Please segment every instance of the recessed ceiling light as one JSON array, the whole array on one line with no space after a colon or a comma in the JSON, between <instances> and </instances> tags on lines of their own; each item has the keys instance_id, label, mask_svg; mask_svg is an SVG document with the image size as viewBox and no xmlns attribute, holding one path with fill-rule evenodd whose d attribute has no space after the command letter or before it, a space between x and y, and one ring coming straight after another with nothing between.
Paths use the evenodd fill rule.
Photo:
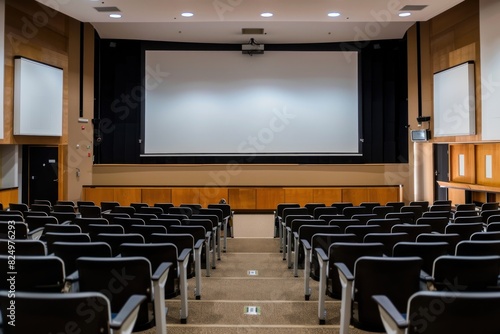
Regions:
<instances>
[{"instance_id":1,"label":"recessed ceiling light","mask_svg":"<svg viewBox=\"0 0 500 334\"><path fill-rule=\"evenodd\" d=\"M263 17L268 18L268 17L272 17L273 15L274 14L269 12L265 12L260 14L262 18Z\"/></svg>"},{"instance_id":2,"label":"recessed ceiling light","mask_svg":"<svg viewBox=\"0 0 500 334\"><path fill-rule=\"evenodd\" d=\"M120 14L110 14L109 17L112 18L120 18L123 16Z\"/></svg>"},{"instance_id":3,"label":"recessed ceiling light","mask_svg":"<svg viewBox=\"0 0 500 334\"><path fill-rule=\"evenodd\" d=\"M181 14L181 16L186 17L190 17L194 16L194 14L190 12L185 12Z\"/></svg>"},{"instance_id":4,"label":"recessed ceiling light","mask_svg":"<svg viewBox=\"0 0 500 334\"><path fill-rule=\"evenodd\" d=\"M331 17L336 17L340 16L340 13L336 12L332 12L328 13L328 16Z\"/></svg>"},{"instance_id":5,"label":"recessed ceiling light","mask_svg":"<svg viewBox=\"0 0 500 334\"><path fill-rule=\"evenodd\" d=\"M406 17L411 16L411 13L407 12L406 12L399 13L399 16L402 17Z\"/></svg>"}]
</instances>

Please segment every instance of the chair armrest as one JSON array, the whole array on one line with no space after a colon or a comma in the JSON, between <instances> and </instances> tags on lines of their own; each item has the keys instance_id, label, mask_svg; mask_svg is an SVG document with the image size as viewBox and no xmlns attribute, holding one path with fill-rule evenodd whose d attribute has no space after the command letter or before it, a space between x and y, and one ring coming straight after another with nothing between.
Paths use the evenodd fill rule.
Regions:
<instances>
[{"instance_id":1,"label":"chair armrest","mask_svg":"<svg viewBox=\"0 0 500 334\"><path fill-rule=\"evenodd\" d=\"M309 241L305 239L301 239L302 244L305 250L309 250L307 251L311 250L312 246L310 245Z\"/></svg>"},{"instance_id":2,"label":"chair armrest","mask_svg":"<svg viewBox=\"0 0 500 334\"><path fill-rule=\"evenodd\" d=\"M327 255L322 248L315 248L316 253L318 258L322 260L323 262L327 262L329 259Z\"/></svg>"},{"instance_id":3,"label":"chair armrest","mask_svg":"<svg viewBox=\"0 0 500 334\"><path fill-rule=\"evenodd\" d=\"M191 252L191 249L185 248L187 249L183 249L178 257L178 262L182 262L188 257Z\"/></svg>"},{"instance_id":4,"label":"chair armrest","mask_svg":"<svg viewBox=\"0 0 500 334\"><path fill-rule=\"evenodd\" d=\"M333 264L338 268L339 274L340 276L344 277L346 281L354 281L354 276L347 267L344 263L343 263L338 262Z\"/></svg>"},{"instance_id":5,"label":"chair armrest","mask_svg":"<svg viewBox=\"0 0 500 334\"><path fill-rule=\"evenodd\" d=\"M298 232L293 232L293 235L294 239L298 239L299 237Z\"/></svg>"},{"instance_id":6,"label":"chair armrest","mask_svg":"<svg viewBox=\"0 0 500 334\"><path fill-rule=\"evenodd\" d=\"M391 333L397 333L396 328L403 329L408 328L408 322L401 314L387 297L383 295L375 295L372 297L378 305L380 313L384 323L384 326L390 326L388 327L392 329ZM386 331L388 328L386 327Z\"/></svg>"},{"instance_id":7,"label":"chair armrest","mask_svg":"<svg viewBox=\"0 0 500 334\"><path fill-rule=\"evenodd\" d=\"M146 296L142 295L132 295L127 301L117 314L111 321L109 326L114 330L120 330L125 324L129 324L128 327L132 327L136 320L139 308L142 302L146 300Z\"/></svg>"},{"instance_id":8,"label":"chair armrest","mask_svg":"<svg viewBox=\"0 0 500 334\"><path fill-rule=\"evenodd\" d=\"M38 227L40 228L37 228L28 232L28 237L31 239L38 240L40 238L44 231L44 228L42 227Z\"/></svg>"},{"instance_id":9,"label":"chair armrest","mask_svg":"<svg viewBox=\"0 0 500 334\"><path fill-rule=\"evenodd\" d=\"M152 276L152 280L159 280L161 279L164 274L165 276L165 278L168 274L168 272L172 264L171 262L162 262L153 274Z\"/></svg>"},{"instance_id":10,"label":"chair armrest","mask_svg":"<svg viewBox=\"0 0 500 334\"><path fill-rule=\"evenodd\" d=\"M194 246L195 249L198 249L202 247L205 241L206 240L202 240L200 239L198 240L197 240Z\"/></svg>"},{"instance_id":11,"label":"chair armrest","mask_svg":"<svg viewBox=\"0 0 500 334\"><path fill-rule=\"evenodd\" d=\"M426 272L423 270L421 270L420 273L420 280L426 283L432 283L434 282L434 278Z\"/></svg>"}]
</instances>

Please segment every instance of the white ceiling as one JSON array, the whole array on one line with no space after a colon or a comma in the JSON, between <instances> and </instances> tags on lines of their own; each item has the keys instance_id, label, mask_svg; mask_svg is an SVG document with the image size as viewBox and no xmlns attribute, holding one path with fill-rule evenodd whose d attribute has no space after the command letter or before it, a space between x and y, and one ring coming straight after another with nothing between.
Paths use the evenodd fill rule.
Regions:
<instances>
[{"instance_id":1,"label":"white ceiling","mask_svg":"<svg viewBox=\"0 0 500 334\"><path fill-rule=\"evenodd\" d=\"M426 21L463 1L464 0L106 0L102 1L84 0L36 0L83 22L90 22L102 38L190 42L227 43L243 43L253 37L259 43L298 43L360 41L370 39L384 39L401 38L410 26L417 21ZM405 5L427 5L421 11L410 11L413 15L403 18L397 16ZM117 7L122 15L121 19L113 19L109 17L110 12L98 12L94 7ZM244 35L240 32L242 28L264 28L265 35ZM270 18L259 17L261 12L271 12L275 15ZM189 19L181 16L181 12L191 12L195 15ZM326 15L330 12L340 12L340 17L331 18Z\"/></svg>"}]
</instances>

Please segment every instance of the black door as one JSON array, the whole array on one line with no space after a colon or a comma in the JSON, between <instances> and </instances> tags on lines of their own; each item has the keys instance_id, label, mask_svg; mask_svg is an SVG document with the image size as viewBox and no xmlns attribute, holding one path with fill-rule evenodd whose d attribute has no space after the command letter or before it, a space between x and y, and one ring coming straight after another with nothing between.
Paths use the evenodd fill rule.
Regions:
<instances>
[{"instance_id":1,"label":"black door","mask_svg":"<svg viewBox=\"0 0 500 334\"><path fill-rule=\"evenodd\" d=\"M36 200L42 199L51 201L54 205L58 199L58 147L28 146L25 151L27 154L28 163L27 164L28 170L24 178L28 177L26 184L28 184L28 196L27 200L23 195L23 200L31 204ZM24 189L23 194L27 193Z\"/></svg>"},{"instance_id":2,"label":"black door","mask_svg":"<svg viewBox=\"0 0 500 334\"><path fill-rule=\"evenodd\" d=\"M448 200L448 192L447 188L441 188L437 182L438 181L449 181L449 167L448 148L448 144L434 144L433 147L434 159L435 181L435 189L434 194L435 200Z\"/></svg>"}]
</instances>

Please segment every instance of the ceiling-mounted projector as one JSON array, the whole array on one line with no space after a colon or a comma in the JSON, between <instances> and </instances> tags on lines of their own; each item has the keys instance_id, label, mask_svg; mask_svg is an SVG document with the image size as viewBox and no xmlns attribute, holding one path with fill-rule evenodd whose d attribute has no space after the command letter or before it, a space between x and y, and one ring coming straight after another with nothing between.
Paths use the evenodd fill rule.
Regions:
<instances>
[{"instance_id":1,"label":"ceiling-mounted projector","mask_svg":"<svg viewBox=\"0 0 500 334\"><path fill-rule=\"evenodd\" d=\"M252 37L249 42L250 43L244 44L242 44L242 53L245 54L251 55L258 54L263 54L264 52L264 45L262 44L257 43Z\"/></svg>"}]
</instances>

